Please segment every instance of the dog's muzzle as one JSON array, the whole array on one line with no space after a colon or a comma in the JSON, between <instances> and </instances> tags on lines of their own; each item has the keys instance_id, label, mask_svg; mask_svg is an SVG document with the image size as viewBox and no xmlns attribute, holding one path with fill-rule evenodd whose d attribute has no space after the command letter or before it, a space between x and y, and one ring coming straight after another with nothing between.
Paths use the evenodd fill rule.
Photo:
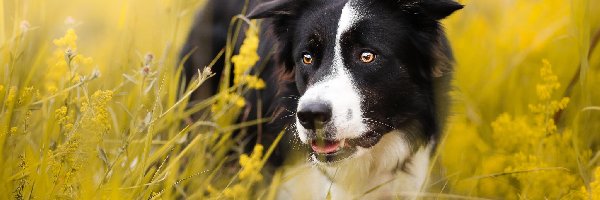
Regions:
<instances>
[{"instance_id":1,"label":"dog's muzzle","mask_svg":"<svg viewBox=\"0 0 600 200\"><path fill-rule=\"evenodd\" d=\"M305 104L297 113L298 122L306 131L306 136L308 140L308 144L312 148L311 157L317 161L325 163L329 163L339 161L349 157L355 153L357 149L356 146L350 146L346 139L336 139L335 130L332 120L332 108L330 103L323 101L315 101Z\"/></svg>"}]
</instances>

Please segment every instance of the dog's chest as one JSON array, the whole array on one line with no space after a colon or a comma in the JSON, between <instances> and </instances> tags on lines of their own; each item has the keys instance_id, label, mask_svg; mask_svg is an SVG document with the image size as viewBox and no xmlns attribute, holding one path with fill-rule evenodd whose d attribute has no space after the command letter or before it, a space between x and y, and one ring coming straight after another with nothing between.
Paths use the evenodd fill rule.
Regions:
<instances>
[{"instance_id":1,"label":"dog's chest","mask_svg":"<svg viewBox=\"0 0 600 200\"><path fill-rule=\"evenodd\" d=\"M286 170L284 179L286 179L279 191L279 199L325 199L328 195L333 199L398 199L412 199L415 193L419 192L427 174L431 147L424 147L412 155L409 151L402 139L395 134L388 134L381 143L372 148L369 153L350 160L335 167L318 167L309 163L305 163Z\"/></svg>"}]
</instances>

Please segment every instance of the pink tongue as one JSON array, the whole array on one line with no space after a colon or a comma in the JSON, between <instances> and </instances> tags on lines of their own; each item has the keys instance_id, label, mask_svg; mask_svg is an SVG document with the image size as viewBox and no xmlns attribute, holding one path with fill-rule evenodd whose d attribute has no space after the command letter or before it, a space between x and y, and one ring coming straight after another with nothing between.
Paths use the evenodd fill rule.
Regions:
<instances>
[{"instance_id":1,"label":"pink tongue","mask_svg":"<svg viewBox=\"0 0 600 200\"><path fill-rule=\"evenodd\" d=\"M336 152L340 144L340 142L338 141L325 141L321 142L324 144L319 144L320 142L314 141L313 141L311 145L312 149L317 153L322 154L327 154L331 153ZM321 145L323 146L318 146Z\"/></svg>"}]
</instances>

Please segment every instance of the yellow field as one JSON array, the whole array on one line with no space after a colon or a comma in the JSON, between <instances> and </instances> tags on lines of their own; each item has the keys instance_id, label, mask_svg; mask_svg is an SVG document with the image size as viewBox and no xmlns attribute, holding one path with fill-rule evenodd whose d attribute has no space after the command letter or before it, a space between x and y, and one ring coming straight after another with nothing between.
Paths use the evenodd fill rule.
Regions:
<instances>
[{"instance_id":1,"label":"yellow field","mask_svg":"<svg viewBox=\"0 0 600 200\"><path fill-rule=\"evenodd\" d=\"M282 181L280 173L259 172L270 152L270 147L256 146L251 155L243 154L240 137L231 136L234 131L262 121L233 124L245 102L240 96L249 91L264 88L260 80L242 71L253 64L256 39L251 31L242 55L231 60L238 70L233 75L237 84L224 88L218 95L187 108L189 94L212 74L203 70L188 89L179 88L178 54L197 9L202 7L203 0L108 0L54 1L32 0L2 0L0 4L0 158L0 199L172 199L179 198L202 199L273 199L278 185ZM600 199L600 92L596 87L600 85L600 2L593 0L464 0L465 8L444 21L457 60L453 96L453 113L431 170L428 187L420 196L425 198L460 199L492 198L497 199ZM213 114L205 120L193 121L186 120L193 112L207 108ZM234 56L225 51L225 57Z\"/></svg>"}]
</instances>

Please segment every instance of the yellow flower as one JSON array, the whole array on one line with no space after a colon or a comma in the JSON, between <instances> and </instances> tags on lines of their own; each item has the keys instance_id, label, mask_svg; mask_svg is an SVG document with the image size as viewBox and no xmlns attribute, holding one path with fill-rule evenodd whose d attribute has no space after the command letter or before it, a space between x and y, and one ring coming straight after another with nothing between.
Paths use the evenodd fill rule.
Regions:
<instances>
[{"instance_id":1,"label":"yellow flower","mask_svg":"<svg viewBox=\"0 0 600 200\"><path fill-rule=\"evenodd\" d=\"M80 78L76 71L72 70L78 69L82 66L91 66L93 62L93 59L77 53L77 39L78 37L73 29L68 29L64 36L53 41L57 48L53 52L51 57L47 60L48 70L45 76L45 89L51 93L56 92L66 84L74 84L79 82Z\"/></svg>"},{"instance_id":2,"label":"yellow flower","mask_svg":"<svg viewBox=\"0 0 600 200\"><path fill-rule=\"evenodd\" d=\"M531 127L527 118L523 117L513 118L510 114L504 113L498 117L495 121L491 123L492 131L492 137L497 147L502 147L497 150L499 151L506 152L510 152L527 149L546 135L542 132L536 131Z\"/></svg>"},{"instance_id":3,"label":"yellow flower","mask_svg":"<svg viewBox=\"0 0 600 200\"><path fill-rule=\"evenodd\" d=\"M242 169L240 172L239 176L240 180L248 180L251 182L256 182L261 181L263 177L262 176L260 172L261 167L261 163L263 152L263 146L259 144L257 144L254 148L252 154L249 156L245 154L241 154L239 162L242 167Z\"/></svg>"},{"instance_id":4,"label":"yellow flower","mask_svg":"<svg viewBox=\"0 0 600 200\"><path fill-rule=\"evenodd\" d=\"M513 156L512 160L512 164L505 169L505 172L510 173L513 178L518 181L516 184L520 189L520 195L532 199L542 199L545 197L555 197L564 196L574 191L579 183L577 177L568 171L555 168L550 168L554 166L545 161L544 157L520 152ZM552 187L551 191L541 186ZM519 171L522 173L514 173Z\"/></svg>"},{"instance_id":5,"label":"yellow flower","mask_svg":"<svg viewBox=\"0 0 600 200\"><path fill-rule=\"evenodd\" d=\"M557 77L553 72L550 64L547 60L543 60L543 66L540 70L540 76L542 80L536 87L537 94L539 101L537 104L530 104L529 109L534 115L533 117L538 127L544 130L543 133L553 133L557 131L557 128L553 119L555 113L566 108L570 100L568 97L564 97L559 100L552 100L551 98L553 93L560 88L560 84Z\"/></svg>"},{"instance_id":6,"label":"yellow flower","mask_svg":"<svg viewBox=\"0 0 600 200\"><path fill-rule=\"evenodd\" d=\"M551 65L548 60L543 60L543 66L540 70L540 75L543 81L541 83L537 84L536 89L537 95L540 100L546 100L550 99L554 91L560 88L560 84L558 81L558 77L553 73Z\"/></svg>"},{"instance_id":7,"label":"yellow flower","mask_svg":"<svg viewBox=\"0 0 600 200\"><path fill-rule=\"evenodd\" d=\"M108 104L112 98L113 92L109 90L101 90L94 93L88 101L83 101L81 107L81 111L83 114L81 121L84 128L89 130L96 131L102 134L107 133L111 128L111 117L108 111Z\"/></svg>"},{"instance_id":8,"label":"yellow flower","mask_svg":"<svg viewBox=\"0 0 600 200\"><path fill-rule=\"evenodd\" d=\"M238 75L245 73L248 70L259 60L259 56L257 52L259 41L258 36L258 32L253 29L249 29L246 33L246 37L240 47L239 54L231 58L232 62L235 66L235 74Z\"/></svg>"},{"instance_id":9,"label":"yellow flower","mask_svg":"<svg viewBox=\"0 0 600 200\"><path fill-rule=\"evenodd\" d=\"M214 113L218 112L223 109L228 109L228 107L227 106L231 104L239 108L245 107L246 103L245 98L235 93L231 93L225 92L220 94L219 95L219 101L212 105L211 110Z\"/></svg>"},{"instance_id":10,"label":"yellow flower","mask_svg":"<svg viewBox=\"0 0 600 200\"><path fill-rule=\"evenodd\" d=\"M253 89L260 90L265 88L266 86L265 82L260 78L256 76L250 75L245 75L241 77L241 83L245 83L248 87L248 88Z\"/></svg>"},{"instance_id":11,"label":"yellow flower","mask_svg":"<svg viewBox=\"0 0 600 200\"><path fill-rule=\"evenodd\" d=\"M592 181L589 186L589 190L586 186L582 186L579 191L578 190L576 194L578 199L595 200L600 200L600 167L596 167L593 174L593 181Z\"/></svg>"},{"instance_id":12,"label":"yellow flower","mask_svg":"<svg viewBox=\"0 0 600 200\"><path fill-rule=\"evenodd\" d=\"M475 195L509 199L556 199L560 197L567 199L580 195L582 182L575 172L579 168L577 160L588 160L591 155L589 150L574 150L573 145L581 146L575 138L573 131L567 128L561 129L557 126L554 117L557 112L566 108L569 102L569 98L552 98L560 87L559 79L554 73L549 62L544 60L539 72L539 82L532 88L537 96L537 100L528 105L529 112L516 114L508 113L502 113L487 127L481 127L477 125L479 119L470 115L464 116L465 120L450 123L448 139L444 142L448 153L443 160L447 169L458 174L457 183L453 186L460 191ZM490 148L480 150L473 147L482 142ZM467 177L482 176L487 178L475 180ZM477 137L482 139L474 141Z\"/></svg>"},{"instance_id":13,"label":"yellow flower","mask_svg":"<svg viewBox=\"0 0 600 200\"><path fill-rule=\"evenodd\" d=\"M248 196L247 189L242 186L242 185L237 184L223 190L223 195L228 199L234 199L242 197L246 197Z\"/></svg>"},{"instance_id":14,"label":"yellow flower","mask_svg":"<svg viewBox=\"0 0 600 200\"><path fill-rule=\"evenodd\" d=\"M32 87L28 87L24 88L21 94L17 103L18 105L22 105L26 102L30 100L33 96L34 92L34 88Z\"/></svg>"},{"instance_id":15,"label":"yellow flower","mask_svg":"<svg viewBox=\"0 0 600 200\"><path fill-rule=\"evenodd\" d=\"M69 121L68 115L67 114L68 110L66 106L63 106L55 110L55 117L58 121L59 124L66 124L67 121Z\"/></svg>"},{"instance_id":16,"label":"yellow flower","mask_svg":"<svg viewBox=\"0 0 600 200\"><path fill-rule=\"evenodd\" d=\"M244 107L246 103L244 99L242 98L237 98L239 99L235 100L235 105L238 107Z\"/></svg>"},{"instance_id":17,"label":"yellow flower","mask_svg":"<svg viewBox=\"0 0 600 200\"><path fill-rule=\"evenodd\" d=\"M240 47L239 54L232 57L231 61L234 65L234 83L237 84L242 82L242 78L256 63L260 58L257 52L259 43L258 30L253 28L249 28L246 32L245 39Z\"/></svg>"},{"instance_id":18,"label":"yellow flower","mask_svg":"<svg viewBox=\"0 0 600 200\"><path fill-rule=\"evenodd\" d=\"M77 46L76 41L78 37L75 32L74 29L70 28L71 29L68 29L66 33L62 38L56 39L53 42L56 46L61 47L68 47L72 49L74 52L77 48Z\"/></svg>"}]
</instances>

